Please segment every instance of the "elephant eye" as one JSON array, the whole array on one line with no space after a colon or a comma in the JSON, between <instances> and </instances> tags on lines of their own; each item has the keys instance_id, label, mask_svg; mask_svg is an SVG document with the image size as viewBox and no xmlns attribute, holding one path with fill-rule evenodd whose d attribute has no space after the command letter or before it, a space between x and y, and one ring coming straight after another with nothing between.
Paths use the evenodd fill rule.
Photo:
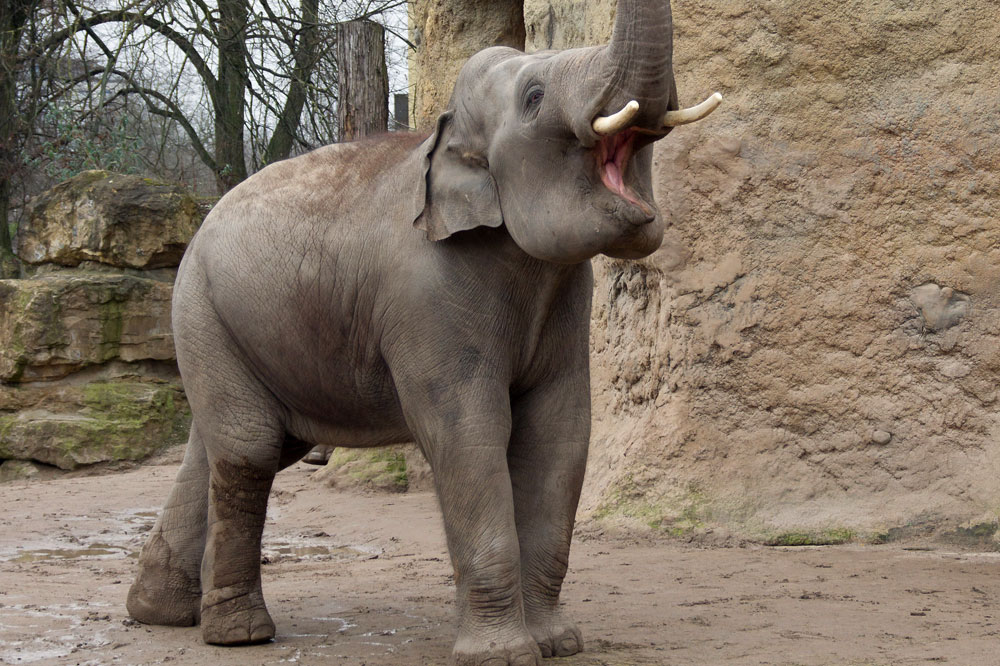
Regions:
<instances>
[{"instance_id":1,"label":"elephant eye","mask_svg":"<svg viewBox=\"0 0 1000 666\"><path fill-rule=\"evenodd\" d=\"M544 91L539 89L535 89L530 91L526 99L526 109L531 110L539 106L544 96Z\"/></svg>"}]
</instances>

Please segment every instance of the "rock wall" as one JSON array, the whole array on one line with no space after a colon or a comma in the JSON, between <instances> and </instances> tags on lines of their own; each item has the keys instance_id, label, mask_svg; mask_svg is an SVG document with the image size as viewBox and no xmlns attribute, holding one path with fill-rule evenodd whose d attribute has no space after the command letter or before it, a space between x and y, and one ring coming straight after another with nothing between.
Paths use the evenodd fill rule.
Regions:
<instances>
[{"instance_id":1,"label":"rock wall","mask_svg":"<svg viewBox=\"0 0 1000 666\"><path fill-rule=\"evenodd\" d=\"M717 89L727 97L722 109L702 123L677 129L660 144L655 160L656 197L671 224L664 248L641 263L598 260L592 337L595 427L583 507L585 515L627 519L684 534L722 527L780 542L782 534L807 534L806 541L856 534L899 534L898 528L996 521L1000 510L1000 414L997 409L1000 344L1000 15L990 0L955 3L878 1L869 3L674 0L675 68L682 103L695 103ZM524 8L528 50L601 43L610 35L614 3L526 0ZM422 44L447 58L449 39ZM437 71L432 83L448 91L453 83ZM475 25L465 25L462 43L474 42ZM432 85L416 70L418 85Z\"/></svg>"},{"instance_id":2,"label":"rock wall","mask_svg":"<svg viewBox=\"0 0 1000 666\"><path fill-rule=\"evenodd\" d=\"M175 267L204 214L204 206L180 188L140 178L94 171L86 172L37 197L29 206L28 222L19 229L14 248L30 274L22 278L0 281L0 479L34 474L38 463L66 470L100 462L140 459L170 444L185 440L189 416L176 367L170 318L170 305Z\"/></svg>"},{"instance_id":3,"label":"rock wall","mask_svg":"<svg viewBox=\"0 0 1000 666\"><path fill-rule=\"evenodd\" d=\"M461 2L432 2L428 0L418 0L407 4L411 40L417 48L411 52L409 62L410 72L420 72L419 76L410 78L410 114L412 125L422 130L433 128L434 121L447 105L451 94L451 85L443 86L440 82L455 80L462 65L470 56L486 47L499 45L524 48L525 32L521 0L465 0Z\"/></svg>"}]
</instances>

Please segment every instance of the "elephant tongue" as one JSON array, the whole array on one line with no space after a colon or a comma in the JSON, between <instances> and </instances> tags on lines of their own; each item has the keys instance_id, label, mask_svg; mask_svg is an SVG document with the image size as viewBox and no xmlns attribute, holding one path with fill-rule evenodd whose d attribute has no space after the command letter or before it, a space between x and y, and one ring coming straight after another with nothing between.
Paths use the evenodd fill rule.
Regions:
<instances>
[{"instance_id":1,"label":"elephant tongue","mask_svg":"<svg viewBox=\"0 0 1000 666\"><path fill-rule=\"evenodd\" d=\"M627 130L617 134L605 137L600 141L598 154L602 181L607 188L633 204L641 208L644 212L648 212L648 208L625 183L625 173L633 152L633 146L636 134L633 130Z\"/></svg>"}]
</instances>

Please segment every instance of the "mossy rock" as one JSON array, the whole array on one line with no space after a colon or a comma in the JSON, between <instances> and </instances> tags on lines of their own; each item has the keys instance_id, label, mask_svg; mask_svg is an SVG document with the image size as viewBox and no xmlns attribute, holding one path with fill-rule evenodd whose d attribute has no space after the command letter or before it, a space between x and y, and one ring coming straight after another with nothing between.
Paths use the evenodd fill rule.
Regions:
<instances>
[{"instance_id":1,"label":"mossy rock","mask_svg":"<svg viewBox=\"0 0 1000 666\"><path fill-rule=\"evenodd\" d=\"M0 484L8 482L17 481L32 480L39 476L39 470L38 466L31 462L18 460L0 461Z\"/></svg>"},{"instance_id":2,"label":"mossy rock","mask_svg":"<svg viewBox=\"0 0 1000 666\"><path fill-rule=\"evenodd\" d=\"M0 381L15 382L57 379L87 367L118 359L128 362L141 361L171 361L175 358L170 320L172 284L130 275L68 271L31 279L0 280Z\"/></svg>"},{"instance_id":3,"label":"mossy rock","mask_svg":"<svg viewBox=\"0 0 1000 666\"><path fill-rule=\"evenodd\" d=\"M165 447L185 441L191 416L179 386L165 383L132 381L99 382L61 390L61 408L57 408L51 401L42 406L0 416L0 458L37 461L64 469L72 469L93 463L126 460L140 460Z\"/></svg>"},{"instance_id":4,"label":"mossy rock","mask_svg":"<svg viewBox=\"0 0 1000 666\"><path fill-rule=\"evenodd\" d=\"M705 493L695 485L691 485L670 495L653 495L643 490L642 484L628 475L609 491L604 502L599 506L592 516L597 521L607 523L620 523L630 527L647 528L679 538L687 538L699 535L709 530L714 519L714 512Z\"/></svg>"},{"instance_id":5,"label":"mossy rock","mask_svg":"<svg viewBox=\"0 0 1000 666\"><path fill-rule=\"evenodd\" d=\"M948 531L942 534L941 540L947 543L970 549L981 550L992 552L1000 552L1000 524L995 519L987 522L971 522Z\"/></svg>"},{"instance_id":6,"label":"mossy rock","mask_svg":"<svg viewBox=\"0 0 1000 666\"><path fill-rule=\"evenodd\" d=\"M782 546L791 547L839 545L852 542L860 538L853 529L839 527L818 530L788 531L764 536L761 540L764 545L778 547Z\"/></svg>"},{"instance_id":7,"label":"mossy rock","mask_svg":"<svg viewBox=\"0 0 1000 666\"><path fill-rule=\"evenodd\" d=\"M3 248L0 248L0 279L16 279L20 277L20 263L15 255Z\"/></svg>"},{"instance_id":8,"label":"mossy rock","mask_svg":"<svg viewBox=\"0 0 1000 666\"><path fill-rule=\"evenodd\" d=\"M322 482L334 488L359 488L400 492L405 492L409 487L405 447L394 446L388 447L359 449L338 447L333 450L329 462L313 475L314 480Z\"/></svg>"}]
</instances>

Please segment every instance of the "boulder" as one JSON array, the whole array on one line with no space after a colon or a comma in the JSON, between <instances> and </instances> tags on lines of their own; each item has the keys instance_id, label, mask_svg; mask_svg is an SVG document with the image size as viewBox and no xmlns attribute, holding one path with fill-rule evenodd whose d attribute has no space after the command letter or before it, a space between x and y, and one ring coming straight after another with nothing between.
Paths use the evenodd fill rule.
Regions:
<instances>
[{"instance_id":1,"label":"boulder","mask_svg":"<svg viewBox=\"0 0 1000 666\"><path fill-rule=\"evenodd\" d=\"M94 463L122 460L139 460L167 446L185 441L189 419L189 411L180 387L173 383L129 379L114 381L99 381L77 386L0 387L0 410L6 405L18 406L19 411L0 414L0 459L29 460L56 466L67 470Z\"/></svg>"},{"instance_id":2,"label":"boulder","mask_svg":"<svg viewBox=\"0 0 1000 666\"><path fill-rule=\"evenodd\" d=\"M119 359L126 362L175 359L170 321L172 287L170 283L130 275L71 271L22 280L0 280L0 382L21 382L58 379L87 367Z\"/></svg>"},{"instance_id":3,"label":"boulder","mask_svg":"<svg viewBox=\"0 0 1000 666\"><path fill-rule=\"evenodd\" d=\"M433 475L429 464L418 447L413 444L374 448L334 448L328 463L313 474L312 480L323 483L332 488L374 490L394 492L434 490Z\"/></svg>"},{"instance_id":4,"label":"boulder","mask_svg":"<svg viewBox=\"0 0 1000 666\"><path fill-rule=\"evenodd\" d=\"M88 260L123 268L148 269L178 266L187 245L204 217L198 201L182 187L135 176L115 174L103 171L86 171L34 198L27 206L27 222L21 224L14 240L15 251L22 261L34 265L49 263L72 267Z\"/></svg>"},{"instance_id":5,"label":"boulder","mask_svg":"<svg viewBox=\"0 0 1000 666\"><path fill-rule=\"evenodd\" d=\"M33 480L38 479L41 473L38 465L32 462L16 460L9 460L5 461L0 461L0 484L9 482Z\"/></svg>"}]
</instances>

